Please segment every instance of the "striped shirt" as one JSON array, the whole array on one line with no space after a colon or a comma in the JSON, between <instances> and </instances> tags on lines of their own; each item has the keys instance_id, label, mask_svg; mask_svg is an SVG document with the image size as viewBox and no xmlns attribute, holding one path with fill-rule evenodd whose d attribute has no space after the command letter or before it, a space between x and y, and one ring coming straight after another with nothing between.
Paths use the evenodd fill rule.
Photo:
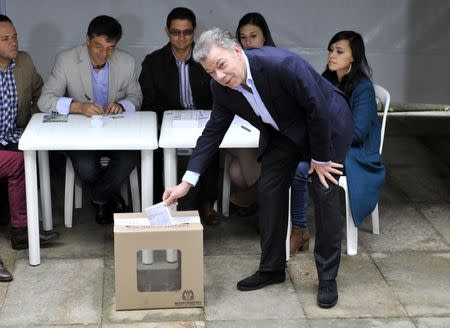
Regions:
<instances>
[{"instance_id":1,"label":"striped shirt","mask_svg":"<svg viewBox=\"0 0 450 328\"><path fill-rule=\"evenodd\" d=\"M191 55L185 61L179 60L175 57L179 73L179 80L180 102L183 109L195 109L190 83L189 76L189 65L187 62Z\"/></svg>"},{"instance_id":2,"label":"striped shirt","mask_svg":"<svg viewBox=\"0 0 450 328\"><path fill-rule=\"evenodd\" d=\"M5 146L9 143L18 143L20 137L22 132L16 125L15 121L18 113L18 98L14 75L13 74L13 69L15 66L15 60L13 60L6 70L0 70L0 143Z\"/></svg>"}]
</instances>

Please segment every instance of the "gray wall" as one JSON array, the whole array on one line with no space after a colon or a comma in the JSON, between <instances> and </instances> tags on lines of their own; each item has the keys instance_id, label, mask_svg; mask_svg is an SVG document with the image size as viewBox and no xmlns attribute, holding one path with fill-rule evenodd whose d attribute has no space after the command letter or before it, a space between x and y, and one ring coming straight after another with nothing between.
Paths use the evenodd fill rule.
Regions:
<instances>
[{"instance_id":1,"label":"gray wall","mask_svg":"<svg viewBox=\"0 0 450 328\"><path fill-rule=\"evenodd\" d=\"M212 26L219 26L234 31L240 17L248 11L258 11L266 17L277 46L290 49L306 58L319 71L323 70L326 60L326 45L333 34L339 30L352 29L360 32L365 37L368 59L374 71L373 80L390 90L393 101L432 103L450 103L450 1L446 0L306 0L229 0L194 0L190 1L156 0L0 0L0 5L14 22L18 31L22 49L29 51L44 79L49 75L56 52L83 42L89 21L97 15L106 14L117 17L123 26L124 34L119 46L133 54L139 65L146 54L160 47L167 42L164 30L166 15L174 6L188 6L196 13L198 21L198 33Z\"/></svg>"}]
</instances>

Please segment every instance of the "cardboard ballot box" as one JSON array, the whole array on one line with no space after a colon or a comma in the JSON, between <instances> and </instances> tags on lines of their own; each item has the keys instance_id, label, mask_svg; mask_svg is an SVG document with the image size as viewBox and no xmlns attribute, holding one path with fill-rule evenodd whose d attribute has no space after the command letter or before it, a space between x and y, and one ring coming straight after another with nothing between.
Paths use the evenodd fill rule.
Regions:
<instances>
[{"instance_id":1,"label":"cardboard ballot box","mask_svg":"<svg viewBox=\"0 0 450 328\"><path fill-rule=\"evenodd\" d=\"M145 213L121 213L114 215L115 224L114 229L115 272L116 310L193 307L203 307L204 303L203 262L203 226L199 223L191 223L169 226L118 225L120 221L145 218ZM189 211L185 212L176 212L176 215L185 216L198 216L198 211ZM176 250L176 256L168 261L166 255L166 249ZM149 263L149 253L152 257Z\"/></svg>"}]
</instances>

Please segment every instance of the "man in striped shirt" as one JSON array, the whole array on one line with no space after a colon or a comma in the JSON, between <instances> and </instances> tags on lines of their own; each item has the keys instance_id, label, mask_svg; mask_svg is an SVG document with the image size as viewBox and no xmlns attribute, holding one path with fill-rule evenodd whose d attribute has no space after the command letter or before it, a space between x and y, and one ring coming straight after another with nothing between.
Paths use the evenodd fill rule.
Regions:
<instances>
[{"instance_id":1,"label":"man in striped shirt","mask_svg":"<svg viewBox=\"0 0 450 328\"><path fill-rule=\"evenodd\" d=\"M13 24L7 16L0 15L0 179L8 179L8 191L12 248L17 250L28 248L26 203L23 153L18 150L19 139L32 114L38 111L36 104L43 84L42 80L35 68L30 56L26 52L18 51L18 42L17 33ZM55 232L51 231L39 235L41 244L51 241L59 235ZM7 281L8 277L1 273L4 268L0 258L0 281Z\"/></svg>"},{"instance_id":2,"label":"man in striped shirt","mask_svg":"<svg viewBox=\"0 0 450 328\"><path fill-rule=\"evenodd\" d=\"M167 45L146 56L142 64L142 69L139 80L143 95L143 102L141 110L156 111L160 123L165 110L173 110L212 109L212 98L210 90L210 77L199 64L192 59L193 42L196 26L196 17L189 8L177 7L170 12L167 18L165 30L169 40ZM220 221L217 213L212 206L217 198L219 163L219 157L217 152L205 173L200 180L198 187L189 194L187 199L181 201L180 208L198 210L204 224L218 224ZM162 200L162 150L157 150L154 157L155 177L155 196ZM181 173L185 169L191 150L185 149L178 151L179 157L179 165Z\"/></svg>"}]
</instances>

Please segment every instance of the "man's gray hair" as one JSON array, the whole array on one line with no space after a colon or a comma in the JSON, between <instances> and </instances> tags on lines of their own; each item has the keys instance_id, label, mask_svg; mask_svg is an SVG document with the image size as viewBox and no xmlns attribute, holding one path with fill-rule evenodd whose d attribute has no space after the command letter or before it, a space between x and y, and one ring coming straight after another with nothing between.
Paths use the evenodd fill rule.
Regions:
<instances>
[{"instance_id":1,"label":"man's gray hair","mask_svg":"<svg viewBox=\"0 0 450 328\"><path fill-rule=\"evenodd\" d=\"M206 59L212 47L212 46L216 46L231 50L233 49L235 45L240 45L229 31L217 27L213 27L213 28L202 33L196 42L193 51L193 58L197 63Z\"/></svg>"}]
</instances>

